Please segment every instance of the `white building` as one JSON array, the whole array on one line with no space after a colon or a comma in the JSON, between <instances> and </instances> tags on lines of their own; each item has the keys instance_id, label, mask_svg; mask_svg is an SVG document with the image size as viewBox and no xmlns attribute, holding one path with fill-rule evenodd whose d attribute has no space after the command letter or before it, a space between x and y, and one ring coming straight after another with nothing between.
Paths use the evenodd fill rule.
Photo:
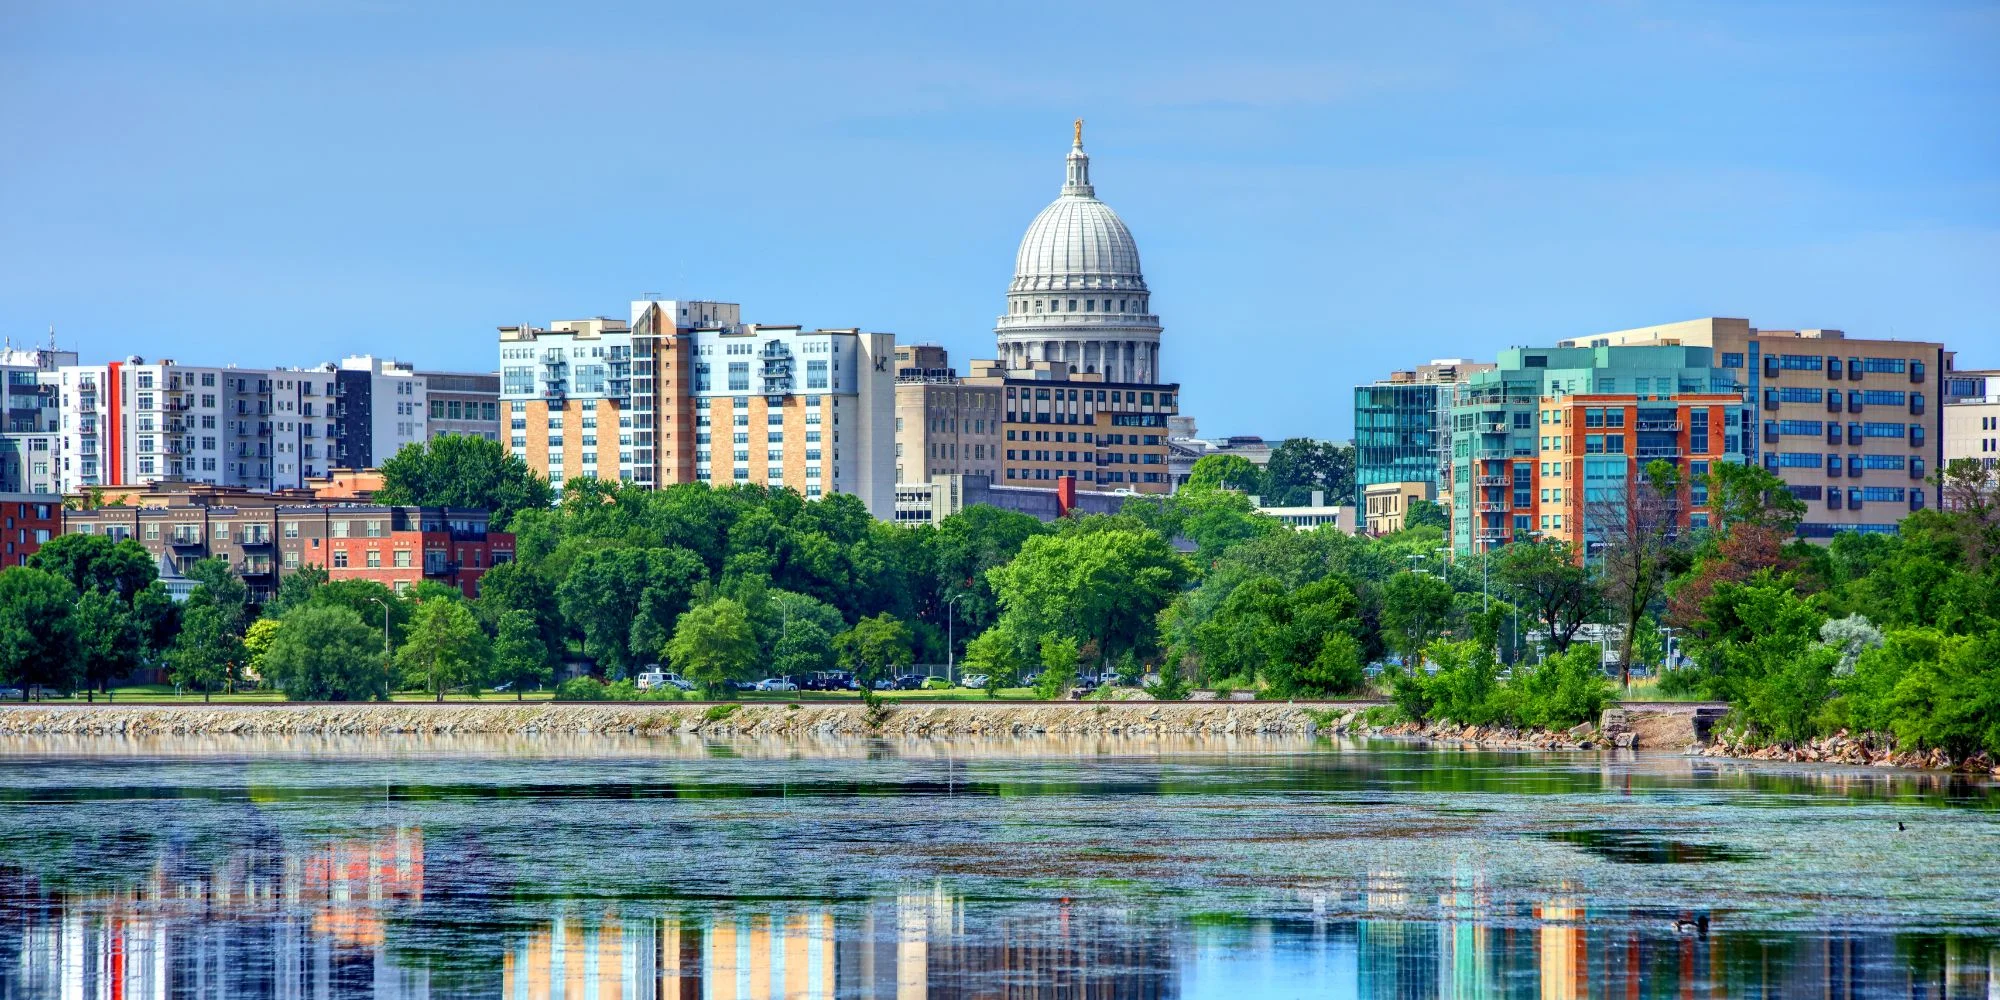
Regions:
<instances>
[{"instance_id":1,"label":"white building","mask_svg":"<svg viewBox=\"0 0 2000 1000\"><path fill-rule=\"evenodd\" d=\"M60 413L57 372L60 367L77 363L77 353L49 348L8 348L0 349L0 432L0 493L57 493L59 486L60 458Z\"/></svg>"}]
</instances>

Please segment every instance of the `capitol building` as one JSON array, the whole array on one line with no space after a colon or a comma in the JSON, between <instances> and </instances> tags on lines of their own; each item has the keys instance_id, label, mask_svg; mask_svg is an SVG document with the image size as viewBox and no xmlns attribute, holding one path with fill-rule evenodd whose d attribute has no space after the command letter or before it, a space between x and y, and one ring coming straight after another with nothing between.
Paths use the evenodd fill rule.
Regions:
<instances>
[{"instance_id":1,"label":"capitol building","mask_svg":"<svg viewBox=\"0 0 2000 1000\"><path fill-rule=\"evenodd\" d=\"M1026 368L1039 361L1062 362L1075 371L1128 383L1160 382L1159 344L1161 329L1158 317L1149 312L1149 294L1136 244L1124 221L1098 198L1090 179L1090 158L1083 148L1080 120L1066 161L1066 177L1058 197L1035 216L1019 246L1013 278L1007 294L1007 310L996 325L999 359L1010 368Z\"/></svg>"},{"instance_id":2,"label":"capitol building","mask_svg":"<svg viewBox=\"0 0 2000 1000\"><path fill-rule=\"evenodd\" d=\"M1054 488L1067 482L1080 492L1167 493L1174 487L1167 440L1169 418L1177 414L1179 386L1161 379L1160 320L1154 315L1135 240L1122 219L1097 197L1078 120L1057 197L1033 217L1019 245L1002 315L995 326L997 358L970 361L962 378L939 346L926 344L897 346L897 480L900 512L940 519L960 504L929 502L941 490L957 498L963 477L982 477L996 487ZM925 496L904 505L900 493Z\"/></svg>"}]
</instances>

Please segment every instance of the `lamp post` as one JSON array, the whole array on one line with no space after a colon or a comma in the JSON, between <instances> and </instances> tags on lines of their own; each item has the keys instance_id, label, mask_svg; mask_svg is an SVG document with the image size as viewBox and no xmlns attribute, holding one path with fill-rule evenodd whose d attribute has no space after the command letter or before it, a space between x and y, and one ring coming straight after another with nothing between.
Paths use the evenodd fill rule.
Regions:
<instances>
[{"instance_id":1,"label":"lamp post","mask_svg":"<svg viewBox=\"0 0 2000 1000\"><path fill-rule=\"evenodd\" d=\"M1665 637L1664 650L1664 660L1661 666L1662 670L1672 668L1674 664L1674 645L1676 628L1667 626L1658 627Z\"/></svg>"},{"instance_id":2,"label":"lamp post","mask_svg":"<svg viewBox=\"0 0 2000 1000\"><path fill-rule=\"evenodd\" d=\"M391 651L390 626L390 610L388 604L381 598L372 596L368 598L382 606L384 615L383 626L383 637L385 662Z\"/></svg>"},{"instance_id":3,"label":"lamp post","mask_svg":"<svg viewBox=\"0 0 2000 1000\"><path fill-rule=\"evenodd\" d=\"M953 638L953 627L954 623L953 608L957 601L963 599L966 595L960 594L947 599L945 603L947 624L947 682L956 685L955 670L955 646Z\"/></svg>"}]
</instances>

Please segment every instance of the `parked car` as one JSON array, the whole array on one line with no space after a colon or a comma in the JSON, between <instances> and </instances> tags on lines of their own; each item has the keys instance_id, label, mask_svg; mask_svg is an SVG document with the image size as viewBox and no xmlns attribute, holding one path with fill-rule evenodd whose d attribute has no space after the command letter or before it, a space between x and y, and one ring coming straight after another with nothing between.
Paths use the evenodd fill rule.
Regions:
<instances>
[{"instance_id":1,"label":"parked car","mask_svg":"<svg viewBox=\"0 0 2000 1000\"><path fill-rule=\"evenodd\" d=\"M911 691L921 689L925 684L926 676L918 674L901 674L894 679L893 690Z\"/></svg>"},{"instance_id":2,"label":"parked car","mask_svg":"<svg viewBox=\"0 0 2000 1000\"><path fill-rule=\"evenodd\" d=\"M756 690L767 692L794 692L799 690L799 685L787 677L775 677L756 682Z\"/></svg>"},{"instance_id":3,"label":"parked car","mask_svg":"<svg viewBox=\"0 0 2000 1000\"><path fill-rule=\"evenodd\" d=\"M956 687L948 678L932 676L924 679L921 687L925 690L949 690Z\"/></svg>"},{"instance_id":4,"label":"parked car","mask_svg":"<svg viewBox=\"0 0 2000 1000\"><path fill-rule=\"evenodd\" d=\"M853 678L851 672L838 670L812 672L800 681L801 690L818 691L837 691L853 689Z\"/></svg>"},{"instance_id":5,"label":"parked car","mask_svg":"<svg viewBox=\"0 0 2000 1000\"><path fill-rule=\"evenodd\" d=\"M971 689L983 689L988 683L988 675L980 674L965 675L960 682L961 687Z\"/></svg>"}]
</instances>

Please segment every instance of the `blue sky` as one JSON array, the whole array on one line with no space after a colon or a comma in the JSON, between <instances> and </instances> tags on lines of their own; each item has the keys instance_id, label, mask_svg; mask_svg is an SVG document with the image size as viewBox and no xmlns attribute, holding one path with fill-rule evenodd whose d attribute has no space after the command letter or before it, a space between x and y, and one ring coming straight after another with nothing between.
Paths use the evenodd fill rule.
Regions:
<instances>
[{"instance_id":1,"label":"blue sky","mask_svg":"<svg viewBox=\"0 0 2000 1000\"><path fill-rule=\"evenodd\" d=\"M257 2L14 2L0 9L0 334L38 340L50 326L92 360L135 353L211 363L306 364L364 350L438 367L492 369L497 325L624 312L640 292L741 301L750 321L877 329L987 357L1020 232L1060 185L1071 118L1084 116L1098 192L1134 230L1165 328L1164 365L1205 434L1349 436L1351 383L1437 356L1488 357L1504 346L1705 315L1743 316L1763 327L1831 326L1858 334L1946 340L1965 367L2000 366L2000 5L1955 3L1235 4L1107 1L1067 5Z\"/></svg>"}]
</instances>

